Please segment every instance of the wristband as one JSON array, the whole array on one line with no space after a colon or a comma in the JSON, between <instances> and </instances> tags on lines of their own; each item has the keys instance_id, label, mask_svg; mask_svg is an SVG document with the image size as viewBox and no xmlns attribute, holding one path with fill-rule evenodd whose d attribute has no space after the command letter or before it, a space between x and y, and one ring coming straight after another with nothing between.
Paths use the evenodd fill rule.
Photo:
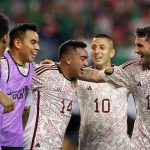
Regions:
<instances>
[{"instance_id":1,"label":"wristband","mask_svg":"<svg viewBox=\"0 0 150 150\"><path fill-rule=\"evenodd\" d=\"M114 71L114 68L110 67L110 68L105 69L104 73L107 75L112 75Z\"/></svg>"}]
</instances>

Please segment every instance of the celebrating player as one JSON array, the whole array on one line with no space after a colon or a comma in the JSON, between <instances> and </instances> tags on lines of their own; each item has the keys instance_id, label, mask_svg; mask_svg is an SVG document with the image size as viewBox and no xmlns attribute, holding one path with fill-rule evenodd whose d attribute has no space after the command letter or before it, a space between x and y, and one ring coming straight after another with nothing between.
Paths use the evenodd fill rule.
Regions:
<instances>
[{"instance_id":1,"label":"celebrating player","mask_svg":"<svg viewBox=\"0 0 150 150\"><path fill-rule=\"evenodd\" d=\"M81 150L126 150L129 148L130 142L129 136L127 134L127 99L129 92L127 89L122 87L117 89L111 85L107 83L95 83L80 81L78 81L78 97L80 109L81 119L79 135L79 141L80 145L79 146ZM93 63L95 69L99 70L103 70L108 67L111 67L111 58L114 57L115 51L111 37L107 35L103 34L99 34L92 39L91 46L91 55Z\"/></svg>"},{"instance_id":2,"label":"celebrating player","mask_svg":"<svg viewBox=\"0 0 150 150\"><path fill-rule=\"evenodd\" d=\"M37 29L36 25L32 24L26 24L20 24L16 25L11 31L10 34L10 50L9 50L4 53L4 57L1 61L1 79L3 83L3 85L7 85L5 90L6 94L12 97L15 103L15 108L12 112L3 115L3 120L1 136L2 144L2 149L5 150L22 150L23 148L23 137L22 116L28 92L28 91L30 87L34 70L32 63L28 63L34 61L36 55L39 50L39 46L38 44L39 38L37 33Z\"/></svg>"},{"instance_id":3,"label":"celebrating player","mask_svg":"<svg viewBox=\"0 0 150 150\"><path fill-rule=\"evenodd\" d=\"M60 62L55 64L46 65L42 65L36 68L36 74L33 79L33 94L36 100L37 104L37 111L36 122L34 130L34 133L30 150L58 150L62 149L62 144L67 126L69 122L71 116L72 104L76 98L76 84L77 78L82 71L82 68L88 64L88 54L86 49L86 44L82 42L74 40L68 40L61 45L59 50L59 54Z\"/></svg>"},{"instance_id":4,"label":"celebrating player","mask_svg":"<svg viewBox=\"0 0 150 150\"><path fill-rule=\"evenodd\" d=\"M96 70L88 69L84 70L84 74L82 74L81 78L88 81L101 82L105 80L109 82L118 87L124 86L125 87L129 89L132 93L135 99L136 105L136 119L133 132L132 139L132 148L134 149L138 149L149 150L150 148L150 120L149 122L150 114L150 26L146 26L141 28L137 28L137 29L135 33L135 47L136 45L135 52L140 56L139 60L130 61L118 67L111 68L107 69L103 72L98 71Z\"/></svg>"}]
</instances>

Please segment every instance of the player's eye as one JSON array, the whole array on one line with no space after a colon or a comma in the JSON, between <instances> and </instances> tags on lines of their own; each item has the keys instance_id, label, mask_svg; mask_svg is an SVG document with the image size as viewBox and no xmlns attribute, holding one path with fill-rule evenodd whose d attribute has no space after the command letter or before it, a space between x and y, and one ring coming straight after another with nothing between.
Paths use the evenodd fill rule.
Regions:
<instances>
[{"instance_id":1,"label":"player's eye","mask_svg":"<svg viewBox=\"0 0 150 150\"><path fill-rule=\"evenodd\" d=\"M92 50L96 50L97 47L94 45L92 46L91 47Z\"/></svg>"},{"instance_id":2,"label":"player's eye","mask_svg":"<svg viewBox=\"0 0 150 150\"><path fill-rule=\"evenodd\" d=\"M100 49L103 50L106 48L104 46L100 46Z\"/></svg>"}]
</instances>

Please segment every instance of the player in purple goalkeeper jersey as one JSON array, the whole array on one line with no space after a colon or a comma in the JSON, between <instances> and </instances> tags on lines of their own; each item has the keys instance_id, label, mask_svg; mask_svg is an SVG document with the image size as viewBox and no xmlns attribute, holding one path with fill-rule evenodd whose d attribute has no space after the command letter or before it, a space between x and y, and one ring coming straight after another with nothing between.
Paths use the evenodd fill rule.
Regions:
<instances>
[{"instance_id":1,"label":"player in purple goalkeeper jersey","mask_svg":"<svg viewBox=\"0 0 150 150\"><path fill-rule=\"evenodd\" d=\"M150 26L146 26L141 28L137 28L136 32L135 33L135 53L136 53L140 56L139 60L130 61L118 67L111 68L107 69L103 72L100 72L96 70L88 69L84 70L84 74L80 78L88 81L101 82L105 80L105 81L109 82L118 87L124 86L125 87L129 89L133 95L135 99L136 105L136 119L134 127L133 134L131 140L131 149L136 150L149 150L150 148L150 120L149 122L150 114Z\"/></svg>"},{"instance_id":2,"label":"player in purple goalkeeper jersey","mask_svg":"<svg viewBox=\"0 0 150 150\"><path fill-rule=\"evenodd\" d=\"M1 61L1 66L2 70L1 75L1 79L3 82L6 88L5 90L6 94L12 97L15 103L15 109L11 112L3 115L3 119L2 130L0 137L2 141L2 150L22 150L23 148L23 136L22 117L27 95L31 84L32 78L34 71L33 65L29 62L33 62L39 49L39 44L38 46L39 38L39 37L37 33L37 26L34 24L30 24L26 23L24 24L19 24L15 26L14 27L11 31L10 34L10 50L9 50L4 53L4 57Z\"/></svg>"},{"instance_id":3,"label":"player in purple goalkeeper jersey","mask_svg":"<svg viewBox=\"0 0 150 150\"><path fill-rule=\"evenodd\" d=\"M94 83L82 81L78 80L78 98L80 109L81 119L79 135L79 148L82 150L125 150L129 149L130 143L130 139L127 133L127 102L129 91L125 88L122 87L117 89L113 86L107 83ZM93 68L99 70L103 70L108 67L111 67L111 58L113 58L115 54L115 50L113 46L113 42L111 38L107 35L103 34L99 34L92 39L91 46L91 56L93 64Z\"/></svg>"},{"instance_id":4,"label":"player in purple goalkeeper jersey","mask_svg":"<svg viewBox=\"0 0 150 150\"><path fill-rule=\"evenodd\" d=\"M1 135L2 119L2 115L3 113L12 111L14 108L14 101L9 96L8 97L4 91L5 89L5 87L1 79L1 63L0 65L0 133ZM9 32L8 34L9 26L9 22L8 18L4 14L0 13L0 59L3 55L3 54L9 43ZM0 140L0 150L1 148L1 138Z\"/></svg>"},{"instance_id":5,"label":"player in purple goalkeeper jersey","mask_svg":"<svg viewBox=\"0 0 150 150\"><path fill-rule=\"evenodd\" d=\"M0 59L3 55L3 54L9 43L9 32L8 34L9 26L8 28L9 24L9 21L7 17L8 16L3 15L5 14L0 13ZM0 107L1 109L0 111L2 115L3 111L2 105L4 108L4 112L10 112L14 107L14 103L12 99L6 95L5 94L3 91L4 87L5 88L2 81L0 81L0 105L1 103ZM1 72L1 68L0 71ZM1 77L1 73L0 74Z\"/></svg>"}]
</instances>

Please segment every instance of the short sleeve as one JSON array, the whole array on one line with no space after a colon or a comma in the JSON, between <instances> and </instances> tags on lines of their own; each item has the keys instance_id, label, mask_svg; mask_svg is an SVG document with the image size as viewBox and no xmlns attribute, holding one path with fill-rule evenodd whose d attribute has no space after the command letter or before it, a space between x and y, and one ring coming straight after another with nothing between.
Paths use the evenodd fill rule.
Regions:
<instances>
[{"instance_id":1,"label":"short sleeve","mask_svg":"<svg viewBox=\"0 0 150 150\"><path fill-rule=\"evenodd\" d=\"M114 71L112 75L106 75L104 71L102 72L102 76L106 82L107 82L114 85L116 87L124 87L128 89L131 89L132 87L132 77L129 71L129 70L121 68L123 67L121 66L117 67L114 67Z\"/></svg>"}]
</instances>

